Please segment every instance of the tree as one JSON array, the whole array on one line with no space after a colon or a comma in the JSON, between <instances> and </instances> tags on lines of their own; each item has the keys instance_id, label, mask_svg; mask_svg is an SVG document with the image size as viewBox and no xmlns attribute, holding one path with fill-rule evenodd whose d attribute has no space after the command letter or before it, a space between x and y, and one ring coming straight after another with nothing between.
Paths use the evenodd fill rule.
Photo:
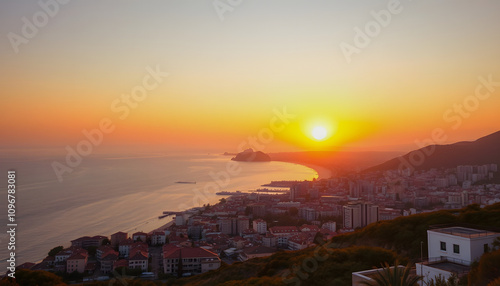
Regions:
<instances>
[{"instance_id":1,"label":"tree","mask_svg":"<svg viewBox=\"0 0 500 286\"><path fill-rule=\"evenodd\" d=\"M38 285L42 286L57 285L57 286L62 285L67 285L63 282L62 278L52 273L44 271L39 271L41 270L34 271L23 269L17 271L15 281L18 284L11 284L14 285ZM14 279L7 278L7 280L11 280L13 282ZM3 285L8 285L7 283Z\"/></svg>"},{"instance_id":2,"label":"tree","mask_svg":"<svg viewBox=\"0 0 500 286\"><path fill-rule=\"evenodd\" d=\"M290 215L293 216L297 216L298 214L298 209L295 207L291 207L289 210Z\"/></svg>"},{"instance_id":3,"label":"tree","mask_svg":"<svg viewBox=\"0 0 500 286\"><path fill-rule=\"evenodd\" d=\"M500 250L500 237L498 237L493 241L492 246L493 250Z\"/></svg>"},{"instance_id":4,"label":"tree","mask_svg":"<svg viewBox=\"0 0 500 286\"><path fill-rule=\"evenodd\" d=\"M500 250L494 251L483 254L478 263L474 264L469 274L469 279L470 285L486 286L489 283L500 277Z\"/></svg>"},{"instance_id":5,"label":"tree","mask_svg":"<svg viewBox=\"0 0 500 286\"><path fill-rule=\"evenodd\" d=\"M88 250L88 254L91 256L95 256L96 254L97 248L99 248L95 246L91 246L86 250Z\"/></svg>"},{"instance_id":6,"label":"tree","mask_svg":"<svg viewBox=\"0 0 500 286\"><path fill-rule=\"evenodd\" d=\"M392 268L386 261L383 265L383 269L375 274L372 281L362 281L361 283L365 285L372 286L417 286L422 277L418 276L410 276L411 267L410 264L403 268L398 267L399 263L397 259Z\"/></svg>"},{"instance_id":7,"label":"tree","mask_svg":"<svg viewBox=\"0 0 500 286\"><path fill-rule=\"evenodd\" d=\"M103 239L102 243L100 244L104 246L105 245L110 245L111 243L111 242L108 238L104 238L106 239Z\"/></svg>"},{"instance_id":8,"label":"tree","mask_svg":"<svg viewBox=\"0 0 500 286\"><path fill-rule=\"evenodd\" d=\"M500 278L498 278L494 280L487 285L489 286L500 286Z\"/></svg>"},{"instance_id":9,"label":"tree","mask_svg":"<svg viewBox=\"0 0 500 286\"><path fill-rule=\"evenodd\" d=\"M226 199L224 198L222 198L219 200L221 204L225 204L226 203Z\"/></svg>"},{"instance_id":10,"label":"tree","mask_svg":"<svg viewBox=\"0 0 500 286\"><path fill-rule=\"evenodd\" d=\"M64 249L64 247L62 246L58 246L56 247L55 247L48 252L48 256L54 256L58 253Z\"/></svg>"}]
</instances>

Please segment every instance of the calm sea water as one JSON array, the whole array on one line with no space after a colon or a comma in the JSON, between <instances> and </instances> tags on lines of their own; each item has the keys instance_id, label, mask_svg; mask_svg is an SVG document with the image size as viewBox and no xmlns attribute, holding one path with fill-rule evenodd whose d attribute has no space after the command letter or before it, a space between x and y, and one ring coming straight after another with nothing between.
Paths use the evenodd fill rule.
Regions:
<instances>
[{"instance_id":1,"label":"calm sea water","mask_svg":"<svg viewBox=\"0 0 500 286\"><path fill-rule=\"evenodd\" d=\"M1 156L1 177L5 179L0 183L2 202L0 210L1 221L5 229L0 235L0 266L5 270L8 255L6 230L7 218L6 189L8 169L15 169L17 176L17 198L16 207L17 223L16 252L18 264L29 261L34 262L43 259L51 248L60 245L69 246L72 239L87 235L109 235L118 231L134 232L139 231L150 231L168 222L170 218L160 220L156 218L165 210L176 211L196 206L209 202L213 204L219 200L222 196L210 195L201 195L206 186L214 186L215 180L212 175L226 170L230 157L219 155L205 155L173 156L159 155L127 157L105 156L101 155L87 158L70 174L65 174L63 183L58 181L51 166L51 162L62 158L5 156ZM278 162L265 162L263 163L237 163L241 168L241 173L228 179L220 176L225 186L221 191L250 190L255 189L273 180L302 180L317 177L317 173L311 169L300 165ZM198 184L176 184L177 181L196 181Z\"/></svg>"}]
</instances>

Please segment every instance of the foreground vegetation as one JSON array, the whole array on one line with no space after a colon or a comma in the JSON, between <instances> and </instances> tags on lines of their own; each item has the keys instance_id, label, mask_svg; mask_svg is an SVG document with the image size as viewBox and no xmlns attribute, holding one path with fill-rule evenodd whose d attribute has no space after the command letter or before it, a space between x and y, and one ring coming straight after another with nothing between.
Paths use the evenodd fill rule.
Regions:
<instances>
[{"instance_id":1,"label":"foreground vegetation","mask_svg":"<svg viewBox=\"0 0 500 286\"><path fill-rule=\"evenodd\" d=\"M310 248L299 251L281 251L269 257L252 259L246 262L229 265L223 265L220 269L203 274L187 278L167 280L167 285L226 285L351 285L351 272L365 270L380 266L385 262L392 264L396 259L400 259L402 265L420 258L421 241L423 241L423 252L427 253L427 238L426 233L430 225L455 223L463 223L487 226L500 227L500 203L482 208L475 204L459 210L441 211L398 218L394 220L378 222L356 232L338 236L320 246ZM490 286L499 284L500 271L500 249L484 255L479 262L474 264L468 278L469 285ZM17 284L6 279L1 281L0 285L65 285L59 276L40 271L19 271L16 275L18 279ZM159 282L142 282L138 280L129 280L127 285L163 285ZM117 280L113 284L109 282L95 283L84 285L120 285L121 281ZM25 281L45 281L53 278L53 282L31 284ZM44 280L33 280L35 275L42 275Z\"/></svg>"}]
</instances>

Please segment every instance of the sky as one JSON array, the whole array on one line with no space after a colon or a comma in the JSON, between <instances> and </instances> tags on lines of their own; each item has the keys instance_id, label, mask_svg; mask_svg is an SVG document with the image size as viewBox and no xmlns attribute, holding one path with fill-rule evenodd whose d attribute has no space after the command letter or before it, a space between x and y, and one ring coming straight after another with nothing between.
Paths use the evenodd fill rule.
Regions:
<instances>
[{"instance_id":1,"label":"sky","mask_svg":"<svg viewBox=\"0 0 500 286\"><path fill-rule=\"evenodd\" d=\"M0 1L0 80L2 88L0 95L0 149L51 148L64 151L66 146L76 147L82 141L89 140L84 133L99 129L102 121L109 125L95 141L94 150L144 150L236 152L245 147L271 152L311 150L408 151L432 142L443 144L476 139L499 130L500 83L500 16L500 2L491 0L395 1L280 0L152 1L41 0L37 1ZM311 133L316 126L327 130L326 139L316 140Z\"/></svg>"}]
</instances>

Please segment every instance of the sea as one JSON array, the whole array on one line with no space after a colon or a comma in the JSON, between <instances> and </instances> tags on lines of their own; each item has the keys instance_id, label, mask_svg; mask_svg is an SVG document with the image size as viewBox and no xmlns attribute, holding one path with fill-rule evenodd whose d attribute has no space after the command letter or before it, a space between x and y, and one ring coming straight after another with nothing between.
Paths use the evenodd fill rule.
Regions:
<instances>
[{"instance_id":1,"label":"sea","mask_svg":"<svg viewBox=\"0 0 500 286\"><path fill-rule=\"evenodd\" d=\"M15 236L15 254L17 265L26 262L37 262L43 259L51 248L61 245L68 248L71 240L84 236L104 235L108 236L118 231L131 233L139 231L149 232L169 222L173 217L157 218L165 211L181 211L189 208L216 203L225 196L215 195L215 191L246 191L258 189L263 184L280 180L310 180L318 177L317 171L301 165L282 162L235 162L230 160L231 157L218 154L165 154L111 155L102 154L85 157L79 165L73 168L71 173L65 173L59 181L51 165L55 160L64 163L64 157L5 155L0 154L0 169L2 173L0 214L4 230L0 235L0 265L6 272L7 260L11 252L7 248L10 238L7 234L7 170L16 170L16 182L15 223L17 224ZM196 182L196 184L183 184L177 182Z\"/></svg>"}]
</instances>

